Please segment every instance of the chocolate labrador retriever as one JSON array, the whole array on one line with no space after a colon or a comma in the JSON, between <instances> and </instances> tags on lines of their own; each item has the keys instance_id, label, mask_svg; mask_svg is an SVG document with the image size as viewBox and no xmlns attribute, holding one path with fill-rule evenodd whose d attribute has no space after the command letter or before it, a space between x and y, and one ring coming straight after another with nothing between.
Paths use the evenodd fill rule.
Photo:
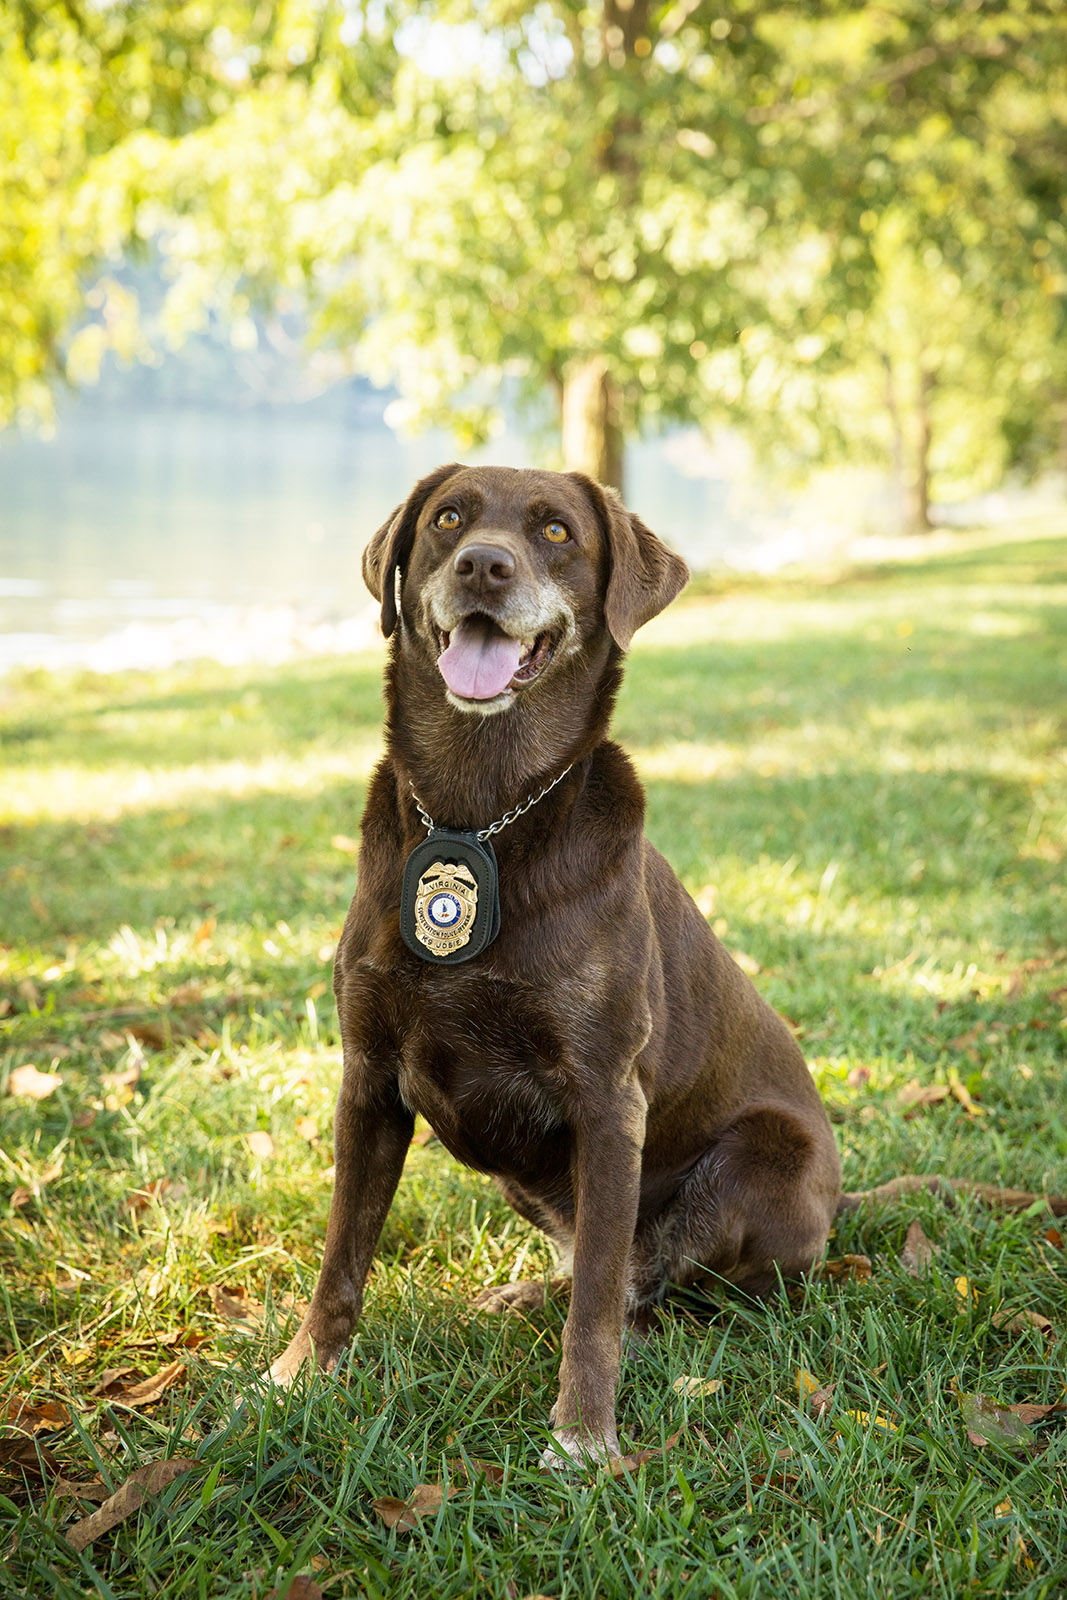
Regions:
<instances>
[{"instance_id":1,"label":"chocolate labrador retriever","mask_svg":"<svg viewBox=\"0 0 1067 1600\"><path fill-rule=\"evenodd\" d=\"M363 566L391 646L386 682L387 746L367 794L356 893L340 940L334 979L345 1057L335 1124L335 1185L320 1277L305 1321L269 1374L288 1384L310 1353L326 1371L335 1367L360 1313L365 1280L420 1112L456 1159L494 1176L512 1207L551 1236L572 1264L573 1282L546 1466L618 1454L614 1407L624 1324L639 1326L667 1287L710 1271L756 1297L811 1267L823 1250L840 1197L839 1162L828 1120L797 1042L721 945L669 866L643 836L644 795L627 755L605 735L633 632L665 608L687 581L687 567L612 493L581 474L448 465L425 477L369 543ZM490 1291L494 1305L525 1297L528 1285Z\"/></svg>"}]
</instances>

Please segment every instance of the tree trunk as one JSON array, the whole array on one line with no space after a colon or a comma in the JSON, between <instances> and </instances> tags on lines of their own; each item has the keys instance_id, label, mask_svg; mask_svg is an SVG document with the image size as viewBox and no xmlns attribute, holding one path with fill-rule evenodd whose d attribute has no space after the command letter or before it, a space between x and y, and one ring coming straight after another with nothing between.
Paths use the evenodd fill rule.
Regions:
<instances>
[{"instance_id":1,"label":"tree trunk","mask_svg":"<svg viewBox=\"0 0 1067 1600\"><path fill-rule=\"evenodd\" d=\"M602 484L622 491L624 438L621 424L622 404L621 390L602 357L593 356L576 360L565 370L562 394L562 442L565 469L584 472Z\"/></svg>"},{"instance_id":2,"label":"tree trunk","mask_svg":"<svg viewBox=\"0 0 1067 1600\"><path fill-rule=\"evenodd\" d=\"M931 525L929 513L929 457L931 438L930 398L934 385L934 374L920 362L916 401L916 430L912 468L907 485L905 531L909 534L923 534L930 531Z\"/></svg>"},{"instance_id":3,"label":"tree trunk","mask_svg":"<svg viewBox=\"0 0 1067 1600\"><path fill-rule=\"evenodd\" d=\"M904 525L906 497L905 448L904 429L897 397L897 386L891 358L883 349L879 354L883 366L885 403L889 419L891 435L891 477L894 498L893 513L893 524L898 529Z\"/></svg>"}]
</instances>

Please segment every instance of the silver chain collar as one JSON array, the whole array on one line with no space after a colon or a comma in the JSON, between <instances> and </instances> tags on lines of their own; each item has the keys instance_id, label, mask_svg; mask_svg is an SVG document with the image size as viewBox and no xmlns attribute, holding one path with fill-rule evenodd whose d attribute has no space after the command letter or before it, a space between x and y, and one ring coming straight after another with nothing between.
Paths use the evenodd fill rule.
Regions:
<instances>
[{"instance_id":1,"label":"silver chain collar","mask_svg":"<svg viewBox=\"0 0 1067 1600\"><path fill-rule=\"evenodd\" d=\"M477 840L484 840L497 833L527 812L555 788L572 769L572 763L538 793L527 798L525 802L508 812L501 818L484 829L476 831ZM409 787L419 813L420 819L429 832L434 831L435 825L415 791L409 779Z\"/></svg>"}]
</instances>

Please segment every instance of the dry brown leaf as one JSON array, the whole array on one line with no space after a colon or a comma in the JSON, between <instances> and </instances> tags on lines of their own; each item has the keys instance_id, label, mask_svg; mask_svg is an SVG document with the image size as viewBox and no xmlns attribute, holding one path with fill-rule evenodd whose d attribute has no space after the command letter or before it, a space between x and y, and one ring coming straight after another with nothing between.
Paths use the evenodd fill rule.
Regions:
<instances>
[{"instance_id":1,"label":"dry brown leaf","mask_svg":"<svg viewBox=\"0 0 1067 1600\"><path fill-rule=\"evenodd\" d=\"M303 1116L298 1118L295 1124L295 1131L298 1137L308 1142L314 1142L318 1137L318 1124L315 1118L308 1116Z\"/></svg>"},{"instance_id":2,"label":"dry brown leaf","mask_svg":"<svg viewBox=\"0 0 1067 1600\"><path fill-rule=\"evenodd\" d=\"M839 1258L826 1259L819 1266L818 1275L834 1280L848 1280L865 1281L872 1276L872 1264L869 1258L863 1255L846 1254Z\"/></svg>"},{"instance_id":3,"label":"dry brown leaf","mask_svg":"<svg viewBox=\"0 0 1067 1600\"><path fill-rule=\"evenodd\" d=\"M252 1153L257 1159L264 1160L272 1158L274 1154L274 1141L269 1133L261 1130L256 1130L243 1135Z\"/></svg>"},{"instance_id":4,"label":"dry brown leaf","mask_svg":"<svg viewBox=\"0 0 1067 1600\"><path fill-rule=\"evenodd\" d=\"M266 1306L241 1287L210 1285L208 1291L216 1314L237 1325L235 1330L251 1334L259 1329L266 1317ZM273 1308L279 1317L303 1317L308 1308L307 1303L288 1295L280 1295L273 1298Z\"/></svg>"},{"instance_id":5,"label":"dry brown leaf","mask_svg":"<svg viewBox=\"0 0 1067 1600\"><path fill-rule=\"evenodd\" d=\"M823 1386L807 1369L799 1368L796 1373L795 1382L800 1400L812 1416L818 1418L825 1414L832 1406L835 1385L831 1384Z\"/></svg>"},{"instance_id":6,"label":"dry brown leaf","mask_svg":"<svg viewBox=\"0 0 1067 1600\"><path fill-rule=\"evenodd\" d=\"M43 1431L54 1431L69 1427L71 1423L70 1412L61 1404L50 1400L38 1401L31 1398L22 1398L15 1396L8 1401L0 1422L22 1434L28 1435Z\"/></svg>"},{"instance_id":7,"label":"dry brown leaf","mask_svg":"<svg viewBox=\"0 0 1067 1600\"><path fill-rule=\"evenodd\" d=\"M76 1482L58 1477L51 1487L54 1495L58 1497L73 1497L88 1501L102 1502L109 1498L112 1492L102 1480L96 1479L86 1482Z\"/></svg>"},{"instance_id":8,"label":"dry brown leaf","mask_svg":"<svg viewBox=\"0 0 1067 1600\"><path fill-rule=\"evenodd\" d=\"M265 1309L263 1304L250 1295L246 1289L241 1286L228 1287L212 1284L208 1289L213 1307L217 1314L229 1320L261 1321Z\"/></svg>"},{"instance_id":9,"label":"dry brown leaf","mask_svg":"<svg viewBox=\"0 0 1067 1600\"><path fill-rule=\"evenodd\" d=\"M613 1477L619 1477L628 1472L636 1470L642 1465L665 1454L674 1447L681 1435L682 1430L679 1429L667 1439L662 1447L642 1449L627 1455L609 1459L605 1465L605 1470Z\"/></svg>"},{"instance_id":10,"label":"dry brown leaf","mask_svg":"<svg viewBox=\"0 0 1067 1600\"><path fill-rule=\"evenodd\" d=\"M1010 1497L1007 1497L996 1505L994 1514L996 1518L1003 1518L1012 1514L1013 1506Z\"/></svg>"},{"instance_id":11,"label":"dry brown leaf","mask_svg":"<svg viewBox=\"0 0 1067 1600\"><path fill-rule=\"evenodd\" d=\"M22 1209L34 1199L34 1190L20 1185L13 1192L10 1198L10 1204L13 1209Z\"/></svg>"},{"instance_id":12,"label":"dry brown leaf","mask_svg":"<svg viewBox=\"0 0 1067 1600\"><path fill-rule=\"evenodd\" d=\"M121 1523L136 1511L147 1497L158 1493L181 1475L196 1467L197 1462L184 1458L174 1458L142 1466L135 1470L121 1487L103 1503L97 1511L74 1524L66 1533L67 1542L79 1552L102 1535Z\"/></svg>"},{"instance_id":13,"label":"dry brown leaf","mask_svg":"<svg viewBox=\"0 0 1067 1600\"><path fill-rule=\"evenodd\" d=\"M46 1072L42 1072L33 1064L26 1064L11 1071L8 1082L8 1092L17 1097L43 1100L52 1094L63 1082L62 1075Z\"/></svg>"},{"instance_id":14,"label":"dry brown leaf","mask_svg":"<svg viewBox=\"0 0 1067 1600\"><path fill-rule=\"evenodd\" d=\"M134 1366L127 1365L107 1369L102 1373L90 1392L95 1397L108 1397L121 1391L125 1379L137 1370Z\"/></svg>"},{"instance_id":15,"label":"dry brown leaf","mask_svg":"<svg viewBox=\"0 0 1067 1600\"><path fill-rule=\"evenodd\" d=\"M897 1104L902 1107L915 1107L936 1104L948 1099L951 1092L947 1084L921 1084L916 1080L912 1080L901 1089L896 1096Z\"/></svg>"},{"instance_id":16,"label":"dry brown leaf","mask_svg":"<svg viewBox=\"0 0 1067 1600\"><path fill-rule=\"evenodd\" d=\"M58 1461L52 1452L38 1440L24 1433L17 1433L12 1437L0 1439L0 1468L19 1470L42 1480L46 1474L57 1475L60 1470Z\"/></svg>"},{"instance_id":17,"label":"dry brown leaf","mask_svg":"<svg viewBox=\"0 0 1067 1600\"><path fill-rule=\"evenodd\" d=\"M1054 1248L1062 1250L1064 1247L1064 1241L1060 1230L1053 1226L1049 1226L1042 1235L1046 1242Z\"/></svg>"},{"instance_id":18,"label":"dry brown leaf","mask_svg":"<svg viewBox=\"0 0 1067 1600\"><path fill-rule=\"evenodd\" d=\"M984 1032L987 1025L983 1022L978 1022L963 1033L948 1041L946 1048L955 1051L963 1051L974 1045Z\"/></svg>"},{"instance_id":19,"label":"dry brown leaf","mask_svg":"<svg viewBox=\"0 0 1067 1600\"><path fill-rule=\"evenodd\" d=\"M180 1359L168 1365L152 1376L127 1387L121 1385L116 1392L114 1388L109 1388L108 1397L111 1403L133 1409L152 1404L159 1399L166 1390L178 1382L186 1372L186 1363ZM120 1372L133 1369L115 1369Z\"/></svg>"},{"instance_id":20,"label":"dry brown leaf","mask_svg":"<svg viewBox=\"0 0 1067 1600\"><path fill-rule=\"evenodd\" d=\"M415 1528L420 1516L434 1512L455 1491L441 1484L417 1484L407 1500L400 1500L393 1497L383 1497L372 1501L372 1506L388 1528L399 1527L405 1529Z\"/></svg>"},{"instance_id":21,"label":"dry brown leaf","mask_svg":"<svg viewBox=\"0 0 1067 1600\"><path fill-rule=\"evenodd\" d=\"M926 1270L939 1249L926 1236L920 1222L916 1220L910 1224L904 1245L900 1255L900 1263L909 1274L916 1277Z\"/></svg>"},{"instance_id":22,"label":"dry brown leaf","mask_svg":"<svg viewBox=\"0 0 1067 1600\"><path fill-rule=\"evenodd\" d=\"M994 1327L1014 1333L1022 1333L1033 1327L1043 1333L1051 1335L1054 1330L1050 1319L1039 1313L1029 1310L1024 1310L1014 1313L1004 1310L993 1315L992 1322Z\"/></svg>"},{"instance_id":23,"label":"dry brown leaf","mask_svg":"<svg viewBox=\"0 0 1067 1600\"><path fill-rule=\"evenodd\" d=\"M78 1129L85 1129L91 1126L95 1122L97 1114L96 1110L92 1108L85 1108L73 1114L72 1121L72 1126Z\"/></svg>"},{"instance_id":24,"label":"dry brown leaf","mask_svg":"<svg viewBox=\"0 0 1067 1600\"><path fill-rule=\"evenodd\" d=\"M477 1458L449 1458L448 1463L449 1470L452 1475L464 1477L468 1482L484 1476L486 1481L498 1486L504 1481L505 1471L502 1466Z\"/></svg>"},{"instance_id":25,"label":"dry brown leaf","mask_svg":"<svg viewBox=\"0 0 1067 1600\"><path fill-rule=\"evenodd\" d=\"M323 1600L323 1590L319 1584L307 1575L298 1575L293 1577L287 1585L273 1589L266 1600Z\"/></svg>"}]
</instances>

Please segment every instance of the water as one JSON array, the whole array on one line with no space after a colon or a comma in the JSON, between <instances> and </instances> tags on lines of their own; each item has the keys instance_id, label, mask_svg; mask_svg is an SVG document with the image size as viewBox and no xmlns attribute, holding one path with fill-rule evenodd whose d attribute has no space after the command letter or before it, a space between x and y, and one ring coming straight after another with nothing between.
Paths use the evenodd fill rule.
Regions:
<instances>
[{"instance_id":1,"label":"water","mask_svg":"<svg viewBox=\"0 0 1067 1600\"><path fill-rule=\"evenodd\" d=\"M320 625L365 620L373 613L359 570L363 546L420 474L458 454L448 434L399 437L366 404L352 417L314 407L219 411L124 405L91 394L68 406L53 439L9 434L0 441L0 663L83 660L104 666L161 654L217 653L211 638L234 640L250 632L287 634L320 624L319 645L332 642ZM725 513L726 486L720 477L694 476L685 463L684 437L636 445L628 462L628 502L696 565L705 566L750 536L743 523ZM527 466L540 459L536 445L513 429L466 459ZM360 643L350 627L339 643Z\"/></svg>"}]
</instances>

